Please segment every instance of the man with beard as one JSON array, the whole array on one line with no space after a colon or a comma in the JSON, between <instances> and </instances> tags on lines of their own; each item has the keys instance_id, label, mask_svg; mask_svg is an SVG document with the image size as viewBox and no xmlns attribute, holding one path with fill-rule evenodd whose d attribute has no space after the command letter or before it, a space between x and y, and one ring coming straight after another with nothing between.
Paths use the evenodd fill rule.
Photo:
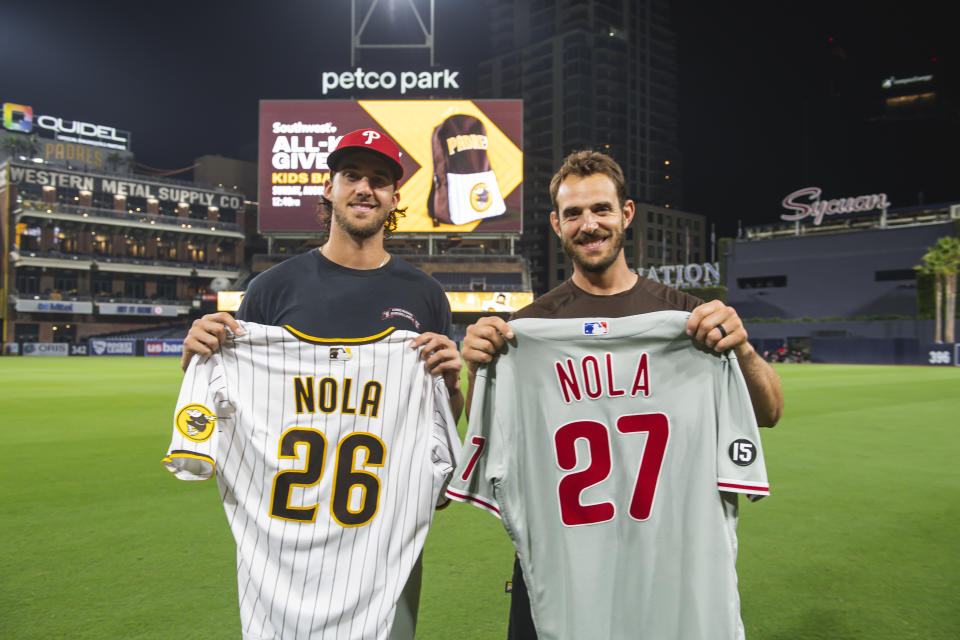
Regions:
<instances>
[{"instance_id":1,"label":"man with beard","mask_svg":"<svg viewBox=\"0 0 960 640\"><path fill-rule=\"evenodd\" d=\"M745 380L759 426L774 426L782 415L783 399L778 375L755 351L747 340L747 333L736 311L718 300L706 303L695 297L647 279L628 267L623 249L624 234L635 213L635 204L626 198L625 180L621 167L606 154L582 150L569 155L550 183L552 203L551 223L575 269L572 277L514 314L510 318L614 318L659 311L679 310L692 312L685 330L699 342L719 353L733 348ZM468 367L467 411L469 416L477 370L481 364L490 363L514 335L509 326L501 317L484 317L469 327L463 342L462 356ZM518 559L515 563L509 630L509 638L536 638L522 569Z\"/></svg>"},{"instance_id":2,"label":"man with beard","mask_svg":"<svg viewBox=\"0 0 960 640\"><path fill-rule=\"evenodd\" d=\"M421 334L411 344L411 348L423 347L420 355L430 373L443 375L451 400L451 411L456 419L464 407L459 375L462 364L456 344L450 338L452 319L449 303L438 282L400 257L390 255L384 248L384 240L397 228L399 193L396 187L403 173L398 146L385 134L369 128L345 134L327 160L332 176L325 184L317 220L324 226L329 225L329 238L321 247L287 260L263 272L251 281L236 315L236 319L274 326L288 325L304 334L327 339L340 338L352 341L378 335L391 327ZM185 340L181 365L185 371L193 354L210 355L227 338L226 328L243 331L230 313L218 312L195 320Z\"/></svg>"},{"instance_id":3,"label":"man with beard","mask_svg":"<svg viewBox=\"0 0 960 640\"><path fill-rule=\"evenodd\" d=\"M398 146L383 132L368 128L345 134L327 160L332 175L325 185L318 212L318 223L329 226L329 238L321 247L287 260L263 272L251 281L235 318L264 325L289 326L301 334L328 342L335 338L343 344L367 342L389 333L392 328L421 334L410 342L410 349L418 349L428 373L442 376L450 397L450 408L455 422L464 408L459 378L462 364L456 343L449 336L453 328L450 305L438 281L385 249L384 240L397 226L399 194L397 187L403 173ZM184 341L182 367L186 371L193 355L210 356L227 338L227 328L242 335L242 329L231 314L220 311L195 320ZM418 559L397 607L391 639L413 637L420 589L421 563Z\"/></svg>"}]
</instances>

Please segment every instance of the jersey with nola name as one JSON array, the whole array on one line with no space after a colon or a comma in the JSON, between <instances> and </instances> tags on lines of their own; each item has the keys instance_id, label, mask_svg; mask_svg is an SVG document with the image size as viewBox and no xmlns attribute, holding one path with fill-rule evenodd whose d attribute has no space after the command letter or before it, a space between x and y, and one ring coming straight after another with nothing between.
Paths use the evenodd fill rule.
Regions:
<instances>
[{"instance_id":1,"label":"jersey with nola name","mask_svg":"<svg viewBox=\"0 0 960 640\"><path fill-rule=\"evenodd\" d=\"M401 258L394 256L381 268L366 270L351 269L330 261L316 249L281 262L252 280L237 313L237 319L261 324L279 326L288 325L297 331L310 336L351 340L376 336L391 328L419 333L432 332L449 336L453 327L450 307L440 284L433 278Z\"/></svg>"},{"instance_id":2,"label":"jersey with nola name","mask_svg":"<svg viewBox=\"0 0 960 640\"><path fill-rule=\"evenodd\" d=\"M685 332L688 312L664 311L620 318L522 319L510 322L515 335L507 352L477 373L465 453L446 492L449 497L474 504L501 517L518 554L529 595L536 635L542 639L632 637L743 640L736 572L737 493L755 498L769 494L762 449L749 395L733 353L716 354L696 345Z\"/></svg>"},{"instance_id":3,"label":"jersey with nola name","mask_svg":"<svg viewBox=\"0 0 960 640\"><path fill-rule=\"evenodd\" d=\"M194 357L184 377L164 466L182 480L204 480L216 474L226 516L237 545L237 579L243 638L330 638L360 640L412 637L412 627L395 634L397 616L415 614L416 606L406 602L411 573L415 570L436 505L444 503L442 488L457 460L461 445L442 378L427 373L416 351L407 345L417 334L396 330L376 341L343 343L303 338L284 328L243 323L244 335L231 336L219 351L206 358ZM183 569L183 581L189 582L189 570Z\"/></svg>"}]
</instances>

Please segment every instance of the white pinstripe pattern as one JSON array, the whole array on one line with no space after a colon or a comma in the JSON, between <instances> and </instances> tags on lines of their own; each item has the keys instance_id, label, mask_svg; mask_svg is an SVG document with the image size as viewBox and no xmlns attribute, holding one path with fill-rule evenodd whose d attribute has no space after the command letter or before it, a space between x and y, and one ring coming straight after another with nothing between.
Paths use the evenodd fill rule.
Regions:
<instances>
[{"instance_id":1,"label":"white pinstripe pattern","mask_svg":"<svg viewBox=\"0 0 960 640\"><path fill-rule=\"evenodd\" d=\"M219 415L212 437L203 443L192 442L175 429L165 465L179 477L193 480L205 473L197 461L171 452L187 451L213 458L227 519L237 543L238 589L243 638L381 639L389 636L398 598L423 545L435 506L459 455L460 444L441 379L427 375L417 353L406 345L416 334L398 331L375 343L350 345L350 360L331 360L329 344L319 345L301 341L282 328L244 323L245 335L229 340L215 356L192 362L183 382L177 408L193 403L203 404ZM371 520L361 526L344 527L330 516L339 443L344 437L355 432L372 433L385 444L384 466L361 466L366 454L354 451L354 468L375 474L380 482L378 510ZM317 507L314 523L271 517L271 494L278 471L305 469L307 445L297 444L297 459L278 458L280 436L293 427L320 431L326 439L322 475L315 486L290 488L288 507ZM312 376L317 405L314 412L296 413L293 378ZM327 375L338 381L338 408L331 414L320 413L317 383ZM359 415L362 386L371 379L383 383L378 415ZM358 415L343 414L339 405L345 378L352 378L350 403ZM354 486L349 502L356 508L359 490Z\"/></svg>"}]
</instances>

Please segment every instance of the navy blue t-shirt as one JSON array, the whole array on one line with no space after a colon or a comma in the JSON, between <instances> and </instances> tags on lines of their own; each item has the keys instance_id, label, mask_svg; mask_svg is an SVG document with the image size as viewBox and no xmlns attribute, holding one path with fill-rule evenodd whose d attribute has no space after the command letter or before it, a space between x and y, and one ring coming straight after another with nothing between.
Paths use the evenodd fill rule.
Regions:
<instances>
[{"instance_id":1,"label":"navy blue t-shirt","mask_svg":"<svg viewBox=\"0 0 960 640\"><path fill-rule=\"evenodd\" d=\"M360 271L331 262L316 249L289 259L261 273L251 281L236 316L240 320L279 326L288 325L300 332L316 338L354 340L373 337L391 328L419 333L432 332L450 336L452 321L450 306L440 284L433 278L395 255L381 268Z\"/></svg>"}]
</instances>

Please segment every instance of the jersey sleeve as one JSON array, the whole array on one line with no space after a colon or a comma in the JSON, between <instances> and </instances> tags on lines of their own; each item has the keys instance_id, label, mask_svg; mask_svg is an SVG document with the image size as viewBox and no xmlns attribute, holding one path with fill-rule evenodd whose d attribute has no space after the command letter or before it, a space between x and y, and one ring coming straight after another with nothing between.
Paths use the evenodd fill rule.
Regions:
<instances>
[{"instance_id":1,"label":"jersey sleeve","mask_svg":"<svg viewBox=\"0 0 960 640\"><path fill-rule=\"evenodd\" d=\"M495 497L494 486L501 476L504 466L502 457L504 444L497 421L495 408L496 388L495 377L489 367L482 367L476 376L470 421L462 455L446 493L449 498L474 505L500 517L500 508Z\"/></svg>"},{"instance_id":2,"label":"jersey sleeve","mask_svg":"<svg viewBox=\"0 0 960 640\"><path fill-rule=\"evenodd\" d=\"M221 353L217 353L207 358L193 357L182 382L174 416L171 442L162 464L180 480L205 480L215 475L217 443L223 427L222 422L229 419L233 411L232 405L226 399Z\"/></svg>"},{"instance_id":3,"label":"jersey sleeve","mask_svg":"<svg viewBox=\"0 0 960 640\"><path fill-rule=\"evenodd\" d=\"M441 483L437 496L436 508L445 508L451 500L446 494L446 488L459 461L461 450L461 444L455 420L450 409L449 400L449 393L441 377L437 376L434 382L434 402L433 439L431 453L433 466Z\"/></svg>"},{"instance_id":4,"label":"jersey sleeve","mask_svg":"<svg viewBox=\"0 0 960 640\"><path fill-rule=\"evenodd\" d=\"M722 491L746 494L752 502L770 494L762 447L756 419L746 384L735 357L732 353L723 357L716 381L717 425L717 452L718 488Z\"/></svg>"}]
</instances>

